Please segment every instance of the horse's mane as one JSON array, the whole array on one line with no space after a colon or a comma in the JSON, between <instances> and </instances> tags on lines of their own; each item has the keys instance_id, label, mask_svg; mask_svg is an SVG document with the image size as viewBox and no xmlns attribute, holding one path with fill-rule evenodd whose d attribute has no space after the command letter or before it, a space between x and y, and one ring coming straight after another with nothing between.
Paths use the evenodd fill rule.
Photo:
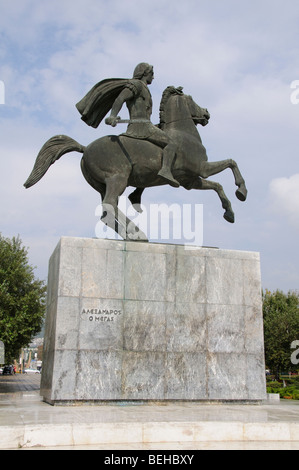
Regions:
<instances>
[{"instance_id":1,"label":"horse's mane","mask_svg":"<svg viewBox=\"0 0 299 470\"><path fill-rule=\"evenodd\" d=\"M165 110L169 97L175 94L183 95L183 87L180 87L168 86L164 91L161 99L159 112L160 120L160 126L162 129L165 123Z\"/></svg>"}]
</instances>

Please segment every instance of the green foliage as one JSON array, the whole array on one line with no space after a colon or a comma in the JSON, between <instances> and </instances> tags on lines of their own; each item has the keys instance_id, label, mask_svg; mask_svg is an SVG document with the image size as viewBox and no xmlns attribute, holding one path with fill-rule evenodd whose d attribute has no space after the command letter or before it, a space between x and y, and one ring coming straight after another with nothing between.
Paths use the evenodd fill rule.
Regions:
<instances>
[{"instance_id":1,"label":"green foliage","mask_svg":"<svg viewBox=\"0 0 299 470\"><path fill-rule=\"evenodd\" d=\"M292 352L291 347L291 343L296 340L299 340L299 297L297 293L293 292L286 294L278 290L272 294L269 290L263 293L263 308L264 328L265 350L265 357L267 366L276 374L282 370L296 370L297 366L291 363L291 357Z\"/></svg>"},{"instance_id":2,"label":"green foliage","mask_svg":"<svg viewBox=\"0 0 299 470\"><path fill-rule=\"evenodd\" d=\"M13 237L12 239L4 238L0 233L0 339L4 342L5 346L6 361L10 361L17 356L21 348L28 345L32 339L41 329L45 311L45 293L46 289L43 282L35 278L33 268L28 263L27 249L23 247L20 239Z\"/></svg>"},{"instance_id":3,"label":"green foliage","mask_svg":"<svg viewBox=\"0 0 299 470\"><path fill-rule=\"evenodd\" d=\"M271 389L272 391L268 393L279 393L273 390L277 390L281 388L282 387L282 383L275 381L267 383L267 389Z\"/></svg>"},{"instance_id":4,"label":"green foliage","mask_svg":"<svg viewBox=\"0 0 299 470\"><path fill-rule=\"evenodd\" d=\"M272 387L267 387L267 393L279 393L281 399L282 398L295 400L299 400L299 391L297 388L293 387L278 387L280 388Z\"/></svg>"},{"instance_id":5,"label":"green foliage","mask_svg":"<svg viewBox=\"0 0 299 470\"><path fill-rule=\"evenodd\" d=\"M284 398L296 400L299 400L299 376L298 376L291 379L286 379L283 381L277 382L279 381L268 382L267 385L267 393L279 393L280 397L280 398Z\"/></svg>"}]
</instances>

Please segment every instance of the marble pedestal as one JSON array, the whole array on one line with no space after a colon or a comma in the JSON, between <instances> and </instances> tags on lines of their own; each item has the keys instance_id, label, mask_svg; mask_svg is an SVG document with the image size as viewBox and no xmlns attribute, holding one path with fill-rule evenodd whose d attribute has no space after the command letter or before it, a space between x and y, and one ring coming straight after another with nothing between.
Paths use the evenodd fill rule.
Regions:
<instances>
[{"instance_id":1,"label":"marble pedestal","mask_svg":"<svg viewBox=\"0 0 299 470\"><path fill-rule=\"evenodd\" d=\"M108 240L62 237L49 262L47 313L41 385L41 394L46 402L53 404L81 402L144 400L187 400L256 402L266 399L260 267L259 253L203 248L185 249L185 246Z\"/></svg>"}]
</instances>

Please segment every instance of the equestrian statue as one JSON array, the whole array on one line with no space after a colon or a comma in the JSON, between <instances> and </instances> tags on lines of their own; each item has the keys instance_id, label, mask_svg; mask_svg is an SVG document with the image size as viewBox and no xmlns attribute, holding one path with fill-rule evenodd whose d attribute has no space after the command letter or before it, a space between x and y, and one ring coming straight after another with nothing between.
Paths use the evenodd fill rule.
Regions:
<instances>
[{"instance_id":1,"label":"equestrian statue","mask_svg":"<svg viewBox=\"0 0 299 470\"><path fill-rule=\"evenodd\" d=\"M37 157L32 171L24 186L28 189L42 178L50 166L66 153L76 151L82 153L81 170L87 182L101 194L103 210L102 221L120 235L123 239L147 241L145 234L118 209L118 201L120 196L129 185L136 188L129 196L129 200L137 211L141 211L141 195L145 188L164 185L181 186L188 190L194 189L205 190L212 189L218 194L224 210L224 219L231 223L235 222L231 204L219 183L207 180L211 176L217 174L228 168L232 170L237 188L236 195L239 200L245 201L247 196L245 182L235 161L231 159L208 163L208 158L196 125L207 125L210 118L208 111L195 103L191 96L184 94L182 87L168 86L163 93L160 105L160 121L158 125L151 123L152 99L148 86L152 83L154 76L153 66L146 63L139 63L135 69L132 80L115 78L102 80L93 87L76 106L81 115L81 119L88 125L97 128L110 110L110 115L105 119L105 123L114 127L120 123L128 123L126 132L119 135L109 135L98 139L85 147L66 135L58 135L51 138L43 145ZM125 102L131 119L122 120L118 114Z\"/></svg>"}]
</instances>

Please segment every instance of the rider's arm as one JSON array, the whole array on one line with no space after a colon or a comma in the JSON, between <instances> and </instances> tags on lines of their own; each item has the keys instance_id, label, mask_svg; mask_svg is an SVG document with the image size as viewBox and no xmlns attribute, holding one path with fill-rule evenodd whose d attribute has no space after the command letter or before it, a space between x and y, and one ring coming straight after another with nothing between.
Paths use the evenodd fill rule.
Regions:
<instances>
[{"instance_id":1,"label":"rider's arm","mask_svg":"<svg viewBox=\"0 0 299 470\"><path fill-rule=\"evenodd\" d=\"M115 127L119 119L118 114L122 107L125 102L133 98L134 94L132 90L128 88L125 88L119 95L114 102L112 107L110 116L109 117L105 119L105 123Z\"/></svg>"}]
</instances>

